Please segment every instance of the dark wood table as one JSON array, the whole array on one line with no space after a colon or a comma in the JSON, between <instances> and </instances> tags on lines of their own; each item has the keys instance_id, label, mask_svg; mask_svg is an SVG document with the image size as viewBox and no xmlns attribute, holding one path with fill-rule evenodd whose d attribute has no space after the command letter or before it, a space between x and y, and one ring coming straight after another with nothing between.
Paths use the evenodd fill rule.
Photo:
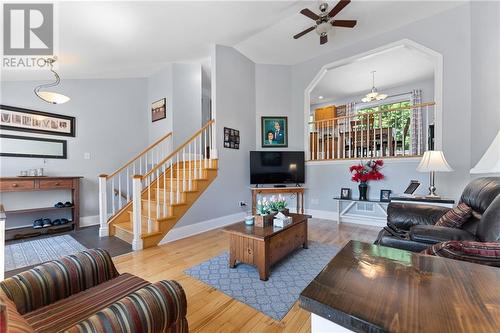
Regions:
<instances>
[{"instance_id":1,"label":"dark wood table","mask_svg":"<svg viewBox=\"0 0 500 333\"><path fill-rule=\"evenodd\" d=\"M300 307L355 332L401 332L408 333L455 332L474 333L500 332L500 269L492 267L414 253L397 249L354 241L350 241L303 291L300 296Z\"/></svg>"},{"instance_id":2,"label":"dark wood table","mask_svg":"<svg viewBox=\"0 0 500 333\"><path fill-rule=\"evenodd\" d=\"M295 214L289 214L293 219L292 223L282 228L278 228L271 226L262 227L248 226L241 222L231 225L222 230L229 234L230 250L229 267L234 268L237 261L256 266L259 271L259 276L261 280L268 281L269 273L269 268L297 248L301 246L307 249L307 222L311 215Z\"/></svg>"}]
</instances>

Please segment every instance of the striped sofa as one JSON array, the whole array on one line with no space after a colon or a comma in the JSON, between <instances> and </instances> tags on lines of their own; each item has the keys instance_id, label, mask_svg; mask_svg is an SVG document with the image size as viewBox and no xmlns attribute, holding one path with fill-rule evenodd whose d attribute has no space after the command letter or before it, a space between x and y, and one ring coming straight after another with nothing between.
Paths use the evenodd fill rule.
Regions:
<instances>
[{"instance_id":1,"label":"striped sofa","mask_svg":"<svg viewBox=\"0 0 500 333\"><path fill-rule=\"evenodd\" d=\"M22 333L27 332L64 332L79 333L84 332L115 333L124 332L145 333L164 332L169 333L188 332L188 325L186 319L186 296L181 286L176 281L160 281L152 284L129 273L119 274L107 252L101 249L92 249L68 256L41 265L0 282L0 332Z\"/></svg>"}]
</instances>

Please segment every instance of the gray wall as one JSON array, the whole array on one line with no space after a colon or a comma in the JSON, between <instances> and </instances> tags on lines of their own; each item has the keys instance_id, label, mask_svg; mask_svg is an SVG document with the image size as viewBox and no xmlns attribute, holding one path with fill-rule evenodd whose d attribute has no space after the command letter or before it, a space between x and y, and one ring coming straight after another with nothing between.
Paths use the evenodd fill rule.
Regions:
<instances>
[{"instance_id":1,"label":"gray wall","mask_svg":"<svg viewBox=\"0 0 500 333\"><path fill-rule=\"evenodd\" d=\"M201 64L181 64L173 63L173 95L172 100L173 104L172 115L173 113L174 147L177 147L183 143L201 128L202 111L201 106L202 93L201 68Z\"/></svg>"},{"instance_id":2,"label":"gray wall","mask_svg":"<svg viewBox=\"0 0 500 333\"><path fill-rule=\"evenodd\" d=\"M168 64L161 70L153 74L147 79L148 93L148 99L145 104L144 109L149 111L146 112L148 120L148 130L149 142L151 143L169 132L173 131L173 66L172 64ZM159 120L154 122L151 121L151 103L161 99L166 97L166 119Z\"/></svg>"},{"instance_id":3,"label":"gray wall","mask_svg":"<svg viewBox=\"0 0 500 333\"><path fill-rule=\"evenodd\" d=\"M94 216L98 214L98 175L102 173L111 173L147 145L147 119L144 115L144 107L147 95L146 79L121 79L119 80L64 80L58 91L71 97L70 101L61 105L51 105L38 99L33 92L33 88L40 83L31 81L13 82L2 82L2 104L72 116L76 117L76 137L61 137L20 132L1 131L10 134L63 139L68 141L68 159L61 160L53 159L42 159L7 157L1 157L1 176L17 176L20 170L43 167L49 175L83 176L81 183L81 217L93 217L93 222L97 221ZM59 192L48 192L45 196L27 197L23 194L11 194L3 195L1 200L7 209L51 205L66 198ZM91 154L91 160L83 159L86 152Z\"/></svg>"},{"instance_id":4,"label":"gray wall","mask_svg":"<svg viewBox=\"0 0 500 333\"><path fill-rule=\"evenodd\" d=\"M297 129L303 126L301 119L289 116L292 108L292 77L291 66L255 64L255 75L256 112L255 125L256 146L257 150L303 150L303 137L296 135ZM262 148L261 127L261 116L288 116L288 148Z\"/></svg>"},{"instance_id":5,"label":"gray wall","mask_svg":"<svg viewBox=\"0 0 500 333\"><path fill-rule=\"evenodd\" d=\"M292 92L293 102L291 115L304 123L304 90L324 65L368 51L402 39L410 39L442 54L444 59L443 110L443 135L442 148L448 161L456 172L439 174L436 181L438 192L443 195L458 198L469 178L471 138L470 127L471 114L470 109L470 80L471 76L470 37L470 7L468 3L454 9L373 37L364 41L315 58L309 61L293 66L292 73ZM311 208L335 210L333 202L322 205L311 205L311 199L314 195L319 198L330 198L332 193L338 193L343 184L349 184L352 189L357 185L346 180L349 176L345 171L352 161L337 165L307 166L307 178L311 183L306 184L310 192L307 198L307 205ZM388 183L372 183L371 197L378 197L377 189L383 187L398 192L412 179L423 179L425 188L427 175L414 171L418 161L408 162L404 164L396 163L387 165L384 170ZM301 127L296 134L303 137L305 127ZM322 188L316 189L319 179L323 179Z\"/></svg>"},{"instance_id":6,"label":"gray wall","mask_svg":"<svg viewBox=\"0 0 500 333\"><path fill-rule=\"evenodd\" d=\"M219 161L218 176L202 196L198 199L176 227L183 226L246 211L237 205L240 200L250 203L249 176L249 151L255 149L255 64L233 48L216 45L214 51L215 61L212 90L215 95L213 109L216 118L217 136L217 146ZM223 127L228 127L240 130L240 150L223 148Z\"/></svg>"},{"instance_id":7,"label":"gray wall","mask_svg":"<svg viewBox=\"0 0 500 333\"><path fill-rule=\"evenodd\" d=\"M173 63L167 65L161 70L157 72L148 78L148 95L147 110L151 109L151 103L165 97L167 101L167 106L166 119L159 120L155 122L151 122L151 112L148 113L149 121L149 142L151 143L171 131L173 131L173 147L177 147L190 137L193 133L201 127L201 64L185 64Z\"/></svg>"},{"instance_id":8,"label":"gray wall","mask_svg":"<svg viewBox=\"0 0 500 333\"><path fill-rule=\"evenodd\" d=\"M471 55L472 77L471 92L472 96L471 105L471 110L472 114L471 121L471 166L475 165L484 153L500 129L500 103L498 97L500 94L500 2L471 2Z\"/></svg>"}]
</instances>

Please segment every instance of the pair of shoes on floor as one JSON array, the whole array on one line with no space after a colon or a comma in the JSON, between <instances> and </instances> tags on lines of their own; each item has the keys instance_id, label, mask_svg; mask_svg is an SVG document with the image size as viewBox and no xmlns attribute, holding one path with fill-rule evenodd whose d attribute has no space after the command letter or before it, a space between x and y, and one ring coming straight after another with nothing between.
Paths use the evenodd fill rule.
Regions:
<instances>
[{"instance_id":1,"label":"pair of shoes on floor","mask_svg":"<svg viewBox=\"0 0 500 333\"><path fill-rule=\"evenodd\" d=\"M68 201L65 203L59 202L54 205L54 207L59 208L72 207L73 205L74 204Z\"/></svg>"},{"instance_id":2,"label":"pair of shoes on floor","mask_svg":"<svg viewBox=\"0 0 500 333\"><path fill-rule=\"evenodd\" d=\"M69 220L65 218L57 219L56 219L53 221L47 218L42 218L44 219L38 219L33 222L33 228L36 229L45 228L53 226L63 225L69 223Z\"/></svg>"},{"instance_id":3,"label":"pair of shoes on floor","mask_svg":"<svg viewBox=\"0 0 500 333\"><path fill-rule=\"evenodd\" d=\"M52 222L52 226L53 224L54 226L67 224L69 221L69 220L65 218L60 218L62 219L57 219Z\"/></svg>"},{"instance_id":4,"label":"pair of shoes on floor","mask_svg":"<svg viewBox=\"0 0 500 333\"><path fill-rule=\"evenodd\" d=\"M51 220L47 218L42 218L44 219L38 219L33 222L33 228L36 229L44 228L52 226L52 222Z\"/></svg>"}]
</instances>

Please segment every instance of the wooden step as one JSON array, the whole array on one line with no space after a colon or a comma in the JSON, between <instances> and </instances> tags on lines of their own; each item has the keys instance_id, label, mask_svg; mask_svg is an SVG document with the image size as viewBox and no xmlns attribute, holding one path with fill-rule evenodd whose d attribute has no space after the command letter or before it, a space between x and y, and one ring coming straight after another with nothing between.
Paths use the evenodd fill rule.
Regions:
<instances>
[{"instance_id":1,"label":"wooden step","mask_svg":"<svg viewBox=\"0 0 500 333\"><path fill-rule=\"evenodd\" d=\"M146 223L142 223L141 228L142 238L146 237L161 234L158 227L153 225L151 230L150 232L148 228L147 221ZM133 235L133 228L132 223L133 222L129 221L128 222L124 222L115 224L115 228L121 229Z\"/></svg>"}]
</instances>

